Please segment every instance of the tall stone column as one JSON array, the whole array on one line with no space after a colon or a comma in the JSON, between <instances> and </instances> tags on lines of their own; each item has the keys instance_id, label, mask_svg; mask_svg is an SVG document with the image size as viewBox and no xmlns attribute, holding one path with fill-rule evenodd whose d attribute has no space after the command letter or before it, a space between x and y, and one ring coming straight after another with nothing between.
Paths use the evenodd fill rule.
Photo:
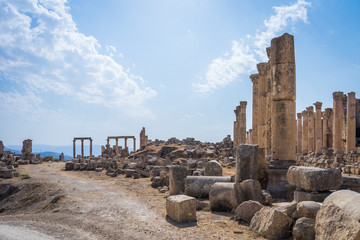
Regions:
<instances>
[{"instance_id":1,"label":"tall stone column","mask_svg":"<svg viewBox=\"0 0 360 240\"><path fill-rule=\"evenodd\" d=\"M73 143L73 158L75 158L76 150L76 141L74 138Z\"/></svg>"},{"instance_id":2,"label":"tall stone column","mask_svg":"<svg viewBox=\"0 0 360 240\"><path fill-rule=\"evenodd\" d=\"M258 144L258 97L258 93L259 75L257 74L253 74L249 76L253 84L253 88L252 105L252 131L253 129L252 140L253 144Z\"/></svg>"},{"instance_id":3,"label":"tall stone column","mask_svg":"<svg viewBox=\"0 0 360 240\"><path fill-rule=\"evenodd\" d=\"M90 158L92 155L92 141L93 141L90 137Z\"/></svg>"},{"instance_id":4,"label":"tall stone column","mask_svg":"<svg viewBox=\"0 0 360 240\"><path fill-rule=\"evenodd\" d=\"M307 111L303 111L302 113L303 121L302 138L302 154L304 154L304 155L308 153L308 113Z\"/></svg>"},{"instance_id":5,"label":"tall stone column","mask_svg":"<svg viewBox=\"0 0 360 240\"><path fill-rule=\"evenodd\" d=\"M110 145L109 142L109 138L107 138L107 145L111 146Z\"/></svg>"},{"instance_id":6,"label":"tall stone column","mask_svg":"<svg viewBox=\"0 0 360 240\"><path fill-rule=\"evenodd\" d=\"M240 128L239 124L240 120L240 106L237 106L235 110L234 111L236 119L235 118L234 124L233 143L234 150L240 143Z\"/></svg>"},{"instance_id":7,"label":"tall stone column","mask_svg":"<svg viewBox=\"0 0 360 240\"><path fill-rule=\"evenodd\" d=\"M258 82L258 97L259 95L258 102L258 142L259 148L265 148L266 146L266 139L267 141L266 134L266 109L267 89L267 63L260 63L256 65L259 73Z\"/></svg>"},{"instance_id":8,"label":"tall stone column","mask_svg":"<svg viewBox=\"0 0 360 240\"><path fill-rule=\"evenodd\" d=\"M245 101L241 101L240 104L240 108L239 125L239 144L246 144L246 110L247 102Z\"/></svg>"},{"instance_id":9,"label":"tall stone column","mask_svg":"<svg viewBox=\"0 0 360 240\"><path fill-rule=\"evenodd\" d=\"M81 139L81 156L83 159L84 155L84 139Z\"/></svg>"},{"instance_id":10,"label":"tall stone column","mask_svg":"<svg viewBox=\"0 0 360 240\"><path fill-rule=\"evenodd\" d=\"M342 154L343 152L342 134L343 122L343 111L342 104L343 92L334 92L333 95L333 149L335 154Z\"/></svg>"},{"instance_id":11,"label":"tall stone column","mask_svg":"<svg viewBox=\"0 0 360 240\"><path fill-rule=\"evenodd\" d=\"M321 102L318 102L314 103L316 111L315 116L315 152L318 156L319 155L322 153L323 137L322 130L323 132L322 126L322 122L321 117L322 109L321 111L322 104Z\"/></svg>"},{"instance_id":12,"label":"tall stone column","mask_svg":"<svg viewBox=\"0 0 360 240\"><path fill-rule=\"evenodd\" d=\"M332 148L333 136L332 132L333 130L333 126L332 128L333 123L332 118L332 109L330 108L326 108L323 114L323 147L328 148Z\"/></svg>"},{"instance_id":13,"label":"tall stone column","mask_svg":"<svg viewBox=\"0 0 360 240\"><path fill-rule=\"evenodd\" d=\"M271 72L271 65L270 60L267 65L267 90L266 109L266 142L265 155L268 156L272 154L271 139L272 132L271 128L271 124L272 110L271 112L272 106L272 98L271 89L272 85ZM267 51L269 59L270 59L270 48L267 48Z\"/></svg>"},{"instance_id":14,"label":"tall stone column","mask_svg":"<svg viewBox=\"0 0 360 240\"><path fill-rule=\"evenodd\" d=\"M314 152L315 150L315 123L314 112L314 108L315 107L311 106L307 108L308 116L308 151L310 152Z\"/></svg>"},{"instance_id":15,"label":"tall stone column","mask_svg":"<svg viewBox=\"0 0 360 240\"><path fill-rule=\"evenodd\" d=\"M346 153L350 153L352 151L356 151L356 103L355 92L349 92L347 98L347 117L346 136Z\"/></svg>"},{"instance_id":16,"label":"tall stone column","mask_svg":"<svg viewBox=\"0 0 360 240\"><path fill-rule=\"evenodd\" d=\"M297 151L298 153L302 153L302 131L303 133L302 126L302 113L297 113Z\"/></svg>"},{"instance_id":17,"label":"tall stone column","mask_svg":"<svg viewBox=\"0 0 360 240\"><path fill-rule=\"evenodd\" d=\"M116 146L118 146L118 138L116 138Z\"/></svg>"},{"instance_id":18,"label":"tall stone column","mask_svg":"<svg viewBox=\"0 0 360 240\"><path fill-rule=\"evenodd\" d=\"M134 136L133 141L133 152L137 151L136 150L136 139Z\"/></svg>"},{"instance_id":19,"label":"tall stone column","mask_svg":"<svg viewBox=\"0 0 360 240\"><path fill-rule=\"evenodd\" d=\"M272 72L272 119L271 123L272 135L272 159L268 168L268 184L267 189L271 192L274 197L286 198L287 194L293 194L286 192L286 187L288 183L286 179L287 169L296 163L296 137L297 133L296 126L296 76L295 63L294 40L293 36L286 33L281 36L271 40L270 60Z\"/></svg>"},{"instance_id":20,"label":"tall stone column","mask_svg":"<svg viewBox=\"0 0 360 240\"><path fill-rule=\"evenodd\" d=\"M127 138L125 138L125 148L127 148Z\"/></svg>"}]
</instances>

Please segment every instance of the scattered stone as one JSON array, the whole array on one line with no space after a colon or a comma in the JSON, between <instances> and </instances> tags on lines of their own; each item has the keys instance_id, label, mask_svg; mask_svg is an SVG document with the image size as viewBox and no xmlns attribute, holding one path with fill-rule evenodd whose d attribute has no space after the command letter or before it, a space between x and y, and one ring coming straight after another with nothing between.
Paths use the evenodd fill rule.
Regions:
<instances>
[{"instance_id":1,"label":"scattered stone","mask_svg":"<svg viewBox=\"0 0 360 240\"><path fill-rule=\"evenodd\" d=\"M239 183L231 183L217 182L212 186L209 194L209 198L211 207L212 210L221 211L230 211L237 208L239 204L245 200L245 197Z\"/></svg>"},{"instance_id":2,"label":"scattered stone","mask_svg":"<svg viewBox=\"0 0 360 240\"><path fill-rule=\"evenodd\" d=\"M200 198L205 198L209 197L209 193L211 188L216 182L232 182L232 180L230 176L221 177L217 176L187 176L185 180L185 194L189 196Z\"/></svg>"},{"instance_id":3,"label":"scattered stone","mask_svg":"<svg viewBox=\"0 0 360 240\"><path fill-rule=\"evenodd\" d=\"M302 201L297 204L296 210L293 215L292 218L296 219L304 217L309 218L315 219L316 215L319 210L321 206L321 204L317 202L311 201Z\"/></svg>"},{"instance_id":4,"label":"scattered stone","mask_svg":"<svg viewBox=\"0 0 360 240\"><path fill-rule=\"evenodd\" d=\"M315 219L303 217L300 217L296 222L293 228L293 232L292 230L294 240L314 240L315 238L315 228L314 230L315 223Z\"/></svg>"},{"instance_id":5,"label":"scattered stone","mask_svg":"<svg viewBox=\"0 0 360 240\"><path fill-rule=\"evenodd\" d=\"M178 223L197 221L196 214L196 199L192 197L184 195L172 195L174 196L169 196L166 200L166 208L167 216L174 221Z\"/></svg>"},{"instance_id":6,"label":"scattered stone","mask_svg":"<svg viewBox=\"0 0 360 240\"><path fill-rule=\"evenodd\" d=\"M177 166L173 165L169 167L170 172L169 177L169 185L170 189L169 191L170 195L175 195L184 193L185 189L185 179L187 175L187 168L183 166Z\"/></svg>"},{"instance_id":7,"label":"scattered stone","mask_svg":"<svg viewBox=\"0 0 360 240\"><path fill-rule=\"evenodd\" d=\"M238 218L243 220L249 223L251 222L251 220L255 214L257 212L263 207L264 207L263 205L256 201L249 200L242 203L237 207L235 211L235 215L239 217Z\"/></svg>"},{"instance_id":8,"label":"scattered stone","mask_svg":"<svg viewBox=\"0 0 360 240\"><path fill-rule=\"evenodd\" d=\"M297 203L295 202L285 202L283 203L277 203L276 206L276 210L280 211L286 214L287 216L292 217L293 213L295 212L297 207Z\"/></svg>"},{"instance_id":9,"label":"scattered stone","mask_svg":"<svg viewBox=\"0 0 360 240\"><path fill-rule=\"evenodd\" d=\"M235 182L239 183L247 179L252 179L257 180L258 168L258 145L253 145L241 144L243 145L239 145L236 149L236 167Z\"/></svg>"},{"instance_id":10,"label":"scattered stone","mask_svg":"<svg viewBox=\"0 0 360 240\"><path fill-rule=\"evenodd\" d=\"M260 183L257 180L249 179L240 183L241 188L243 191L247 200L250 200L257 201L262 204L264 203L263 195L262 194L261 187Z\"/></svg>"},{"instance_id":11,"label":"scattered stone","mask_svg":"<svg viewBox=\"0 0 360 240\"><path fill-rule=\"evenodd\" d=\"M220 164L220 163L215 160L211 160L206 164L204 174L206 176L222 176L222 168Z\"/></svg>"}]
</instances>

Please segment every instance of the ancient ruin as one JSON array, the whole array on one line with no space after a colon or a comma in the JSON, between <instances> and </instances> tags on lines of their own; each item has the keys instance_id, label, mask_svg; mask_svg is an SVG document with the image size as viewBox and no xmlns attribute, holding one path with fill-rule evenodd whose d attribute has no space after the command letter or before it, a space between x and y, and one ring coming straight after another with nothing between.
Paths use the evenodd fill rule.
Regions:
<instances>
[{"instance_id":1,"label":"ancient ruin","mask_svg":"<svg viewBox=\"0 0 360 240\"><path fill-rule=\"evenodd\" d=\"M148 137L145 132L145 127L143 127L140 133L140 149L142 149L146 147L148 141ZM136 150L134 146L134 151Z\"/></svg>"},{"instance_id":2,"label":"ancient ruin","mask_svg":"<svg viewBox=\"0 0 360 240\"><path fill-rule=\"evenodd\" d=\"M90 144L90 155L88 156L92 156L92 141L93 141L91 137L75 137L73 140L73 158L75 158L76 154L76 141L79 140L81 141L81 156L83 159L84 155L84 140L89 140Z\"/></svg>"}]
</instances>

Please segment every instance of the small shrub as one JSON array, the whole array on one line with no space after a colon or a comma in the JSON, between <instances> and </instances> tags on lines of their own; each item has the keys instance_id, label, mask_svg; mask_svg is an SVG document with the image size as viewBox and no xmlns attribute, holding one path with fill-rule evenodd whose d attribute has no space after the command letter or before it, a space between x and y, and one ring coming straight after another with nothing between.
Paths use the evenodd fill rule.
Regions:
<instances>
[{"instance_id":1,"label":"small shrub","mask_svg":"<svg viewBox=\"0 0 360 240\"><path fill-rule=\"evenodd\" d=\"M20 175L21 179L30 179L31 177L27 174L22 174Z\"/></svg>"}]
</instances>

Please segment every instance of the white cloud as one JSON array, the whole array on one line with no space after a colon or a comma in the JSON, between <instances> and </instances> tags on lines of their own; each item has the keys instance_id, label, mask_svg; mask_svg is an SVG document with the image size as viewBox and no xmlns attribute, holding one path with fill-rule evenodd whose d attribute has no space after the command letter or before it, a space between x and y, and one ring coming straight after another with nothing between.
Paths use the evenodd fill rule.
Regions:
<instances>
[{"instance_id":1,"label":"white cloud","mask_svg":"<svg viewBox=\"0 0 360 240\"><path fill-rule=\"evenodd\" d=\"M131 115L137 115L143 111L147 115L151 114L144 106L147 100L157 95L156 91L149 87L143 86L144 82L142 78L124 70L122 66L114 60L115 53L121 57L114 46L106 46L105 49L109 55L104 55L99 53L102 47L94 37L85 35L79 32L72 18L67 5L67 0L54 0L48 1L42 0L12 1L0 0L0 74L1 80L20 83L23 87L41 99L42 93L51 92L61 96L71 97L89 104L99 104L111 108L121 108ZM19 100L21 95L17 92L13 95L3 92L1 96L13 96L12 101ZM43 106L42 102L38 102L37 107ZM28 95L22 97L27 100Z\"/></svg>"},{"instance_id":2,"label":"white cloud","mask_svg":"<svg viewBox=\"0 0 360 240\"><path fill-rule=\"evenodd\" d=\"M216 89L221 88L239 79L244 74L249 75L251 71L256 70L256 63L263 61L267 61L266 48L269 44L270 40L283 30L290 24L295 24L298 20L307 23L307 7L311 6L311 4L303 0L299 0L295 3L288 6L273 7L275 12L270 18L264 21L265 30L258 30L256 35L254 37L249 34L247 34L244 40L232 42L232 48L230 52L227 52L222 56L213 60L208 67L207 71L204 78L200 78L200 82L194 83L193 84L195 91L202 95L208 94L209 93ZM248 42L245 45L245 40Z\"/></svg>"}]
</instances>

